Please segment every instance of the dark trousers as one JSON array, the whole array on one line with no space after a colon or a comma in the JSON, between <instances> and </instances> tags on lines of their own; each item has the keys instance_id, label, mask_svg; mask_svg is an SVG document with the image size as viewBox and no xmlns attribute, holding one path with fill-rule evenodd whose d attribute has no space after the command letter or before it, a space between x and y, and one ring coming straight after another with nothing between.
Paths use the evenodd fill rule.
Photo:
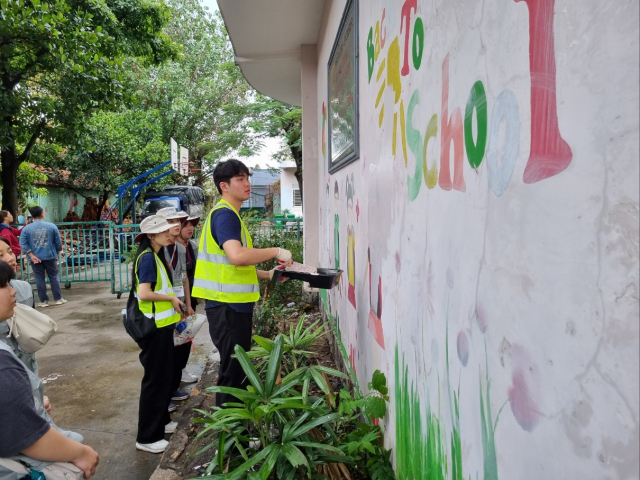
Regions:
<instances>
[{"instance_id":1,"label":"dark trousers","mask_svg":"<svg viewBox=\"0 0 640 480\"><path fill-rule=\"evenodd\" d=\"M226 304L206 310L211 339L220 353L220 360L219 373L217 385L244 389L249 384L238 360L230 357L234 352L235 345L239 345L248 352L251 347L252 323L252 313L240 313L235 311ZM216 405L222 407L225 403L238 401L234 395L216 393Z\"/></svg>"},{"instance_id":2,"label":"dark trousers","mask_svg":"<svg viewBox=\"0 0 640 480\"><path fill-rule=\"evenodd\" d=\"M174 347L174 367L172 387L172 391L178 390L181 382L182 371L187 365L192 345L192 341L184 344Z\"/></svg>"},{"instance_id":3,"label":"dark trousers","mask_svg":"<svg viewBox=\"0 0 640 480\"><path fill-rule=\"evenodd\" d=\"M57 259L52 259L48 260L41 260L41 262L32 264L36 284L39 298L42 303L49 300L47 293L45 274L45 270L48 277L55 302L56 301L62 298Z\"/></svg>"},{"instance_id":4,"label":"dark trousers","mask_svg":"<svg viewBox=\"0 0 640 480\"><path fill-rule=\"evenodd\" d=\"M139 355L140 361L144 368L144 375L142 380L139 407L138 431L136 441L145 444L152 443L164 438L164 428L171 420L168 410L168 406L173 392L172 385L174 370L174 362L173 327L163 327L157 329L151 336L138 343L142 350Z\"/></svg>"}]
</instances>

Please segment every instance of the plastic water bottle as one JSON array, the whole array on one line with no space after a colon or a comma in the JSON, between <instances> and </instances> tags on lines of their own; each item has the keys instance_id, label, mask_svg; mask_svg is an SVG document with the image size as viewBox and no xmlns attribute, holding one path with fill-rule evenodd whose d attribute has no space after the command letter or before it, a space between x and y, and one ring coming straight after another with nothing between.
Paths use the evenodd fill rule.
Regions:
<instances>
[{"instance_id":1,"label":"plastic water bottle","mask_svg":"<svg viewBox=\"0 0 640 480\"><path fill-rule=\"evenodd\" d=\"M179 334L183 332L187 327L187 322L183 320L176 324L176 329Z\"/></svg>"}]
</instances>

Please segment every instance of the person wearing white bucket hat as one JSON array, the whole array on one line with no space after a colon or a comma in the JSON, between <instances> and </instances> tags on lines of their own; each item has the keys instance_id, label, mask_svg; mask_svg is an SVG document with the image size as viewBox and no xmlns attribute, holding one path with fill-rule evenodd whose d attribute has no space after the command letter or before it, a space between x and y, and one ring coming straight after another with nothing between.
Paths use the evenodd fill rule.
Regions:
<instances>
[{"instance_id":1,"label":"person wearing white bucket hat","mask_svg":"<svg viewBox=\"0 0 640 480\"><path fill-rule=\"evenodd\" d=\"M153 453L162 453L168 444L164 437L165 433L173 433L177 424L171 420L168 410L172 394L172 380L174 373L173 337L175 325L180 319L185 305L174 293L168 266L163 255L159 255L161 249L172 243L171 226L164 217L154 215L144 219L140 226L141 233L135 239L139 244L132 270L132 285L136 285L136 294L140 311L147 316L153 315L157 329L150 336L138 342L141 349L140 360L144 368L139 407L139 417L136 444L136 449Z\"/></svg>"},{"instance_id":2,"label":"person wearing white bucket hat","mask_svg":"<svg viewBox=\"0 0 640 480\"><path fill-rule=\"evenodd\" d=\"M191 301L191 307L195 313L198 302L196 298L191 293L193 288L195 273L195 269L198 251L198 246L192 239L196 227L200 221L200 217L194 216L190 216L181 225L180 235L176 239L176 246L182 246L185 250L186 272L189 286ZM199 377L191 373L185 368L188 363L189 356L191 349L191 342L188 343L189 348L181 346L176 347L179 351L178 360L183 367L181 377L181 381L185 383L190 383L197 382ZM172 246L167 248L171 252Z\"/></svg>"},{"instance_id":3,"label":"person wearing white bucket hat","mask_svg":"<svg viewBox=\"0 0 640 480\"><path fill-rule=\"evenodd\" d=\"M186 212L179 211L174 207L167 207L159 210L156 214L165 218L171 226L170 232L173 237L173 243L163 249L165 258L171 269L173 286L176 296L186 304L186 317L195 314L191 304L191 286L187 272L188 267L187 256L187 249L178 240L182 226L189 216ZM172 402L188 399L189 391L179 390L180 383L183 377L183 370L188 361L192 343L188 342L174 347L174 359L175 365L172 383L173 387ZM170 408L172 410L176 407L172 404Z\"/></svg>"}]
</instances>

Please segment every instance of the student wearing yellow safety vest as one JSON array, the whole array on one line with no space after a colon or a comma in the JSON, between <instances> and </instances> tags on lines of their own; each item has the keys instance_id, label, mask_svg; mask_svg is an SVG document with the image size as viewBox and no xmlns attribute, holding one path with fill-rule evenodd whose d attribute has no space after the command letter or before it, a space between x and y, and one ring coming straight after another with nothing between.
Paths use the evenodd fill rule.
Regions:
<instances>
[{"instance_id":1,"label":"student wearing yellow safety vest","mask_svg":"<svg viewBox=\"0 0 640 480\"><path fill-rule=\"evenodd\" d=\"M230 159L217 165L213 173L214 182L222 198L214 207L207 218L201 234L192 295L206 300L205 305L211 339L221 355L217 385L244 389L247 384L245 375L237 359L231 357L237 344L248 351L251 347L252 323L253 308L259 297L258 279L269 279L273 272L257 270L255 265L276 257L281 264L291 264L291 252L277 247L260 249L253 248L251 236L239 214L243 202L251 197L250 171L241 161ZM233 395L216 394L216 404L221 407L226 403L238 401Z\"/></svg>"},{"instance_id":2,"label":"student wearing yellow safety vest","mask_svg":"<svg viewBox=\"0 0 640 480\"><path fill-rule=\"evenodd\" d=\"M139 245L132 269L132 283L135 287L140 311L146 316L154 319L157 327L153 334L138 343L141 349L139 358L144 368L139 405L139 416L136 449L153 453L162 453L168 444L164 437L165 433L174 433L177 423L171 421L168 409L173 390L172 380L174 372L174 343L173 339L175 324L181 319L181 312L185 305L175 294L172 286L170 270L163 255L158 255L161 249L171 244L174 237L170 234L171 225L162 217L154 215L142 220L140 227L141 233L134 239Z\"/></svg>"}]
</instances>

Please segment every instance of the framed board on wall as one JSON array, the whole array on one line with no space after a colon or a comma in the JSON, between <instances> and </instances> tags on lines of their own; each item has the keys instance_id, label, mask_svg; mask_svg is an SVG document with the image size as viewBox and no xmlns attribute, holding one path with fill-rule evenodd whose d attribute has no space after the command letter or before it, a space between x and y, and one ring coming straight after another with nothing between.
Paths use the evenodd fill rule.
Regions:
<instances>
[{"instance_id":1,"label":"framed board on wall","mask_svg":"<svg viewBox=\"0 0 640 480\"><path fill-rule=\"evenodd\" d=\"M348 0L344 11L329 59L328 66L328 169L331 174L359 158L359 148L358 69L358 0Z\"/></svg>"}]
</instances>

